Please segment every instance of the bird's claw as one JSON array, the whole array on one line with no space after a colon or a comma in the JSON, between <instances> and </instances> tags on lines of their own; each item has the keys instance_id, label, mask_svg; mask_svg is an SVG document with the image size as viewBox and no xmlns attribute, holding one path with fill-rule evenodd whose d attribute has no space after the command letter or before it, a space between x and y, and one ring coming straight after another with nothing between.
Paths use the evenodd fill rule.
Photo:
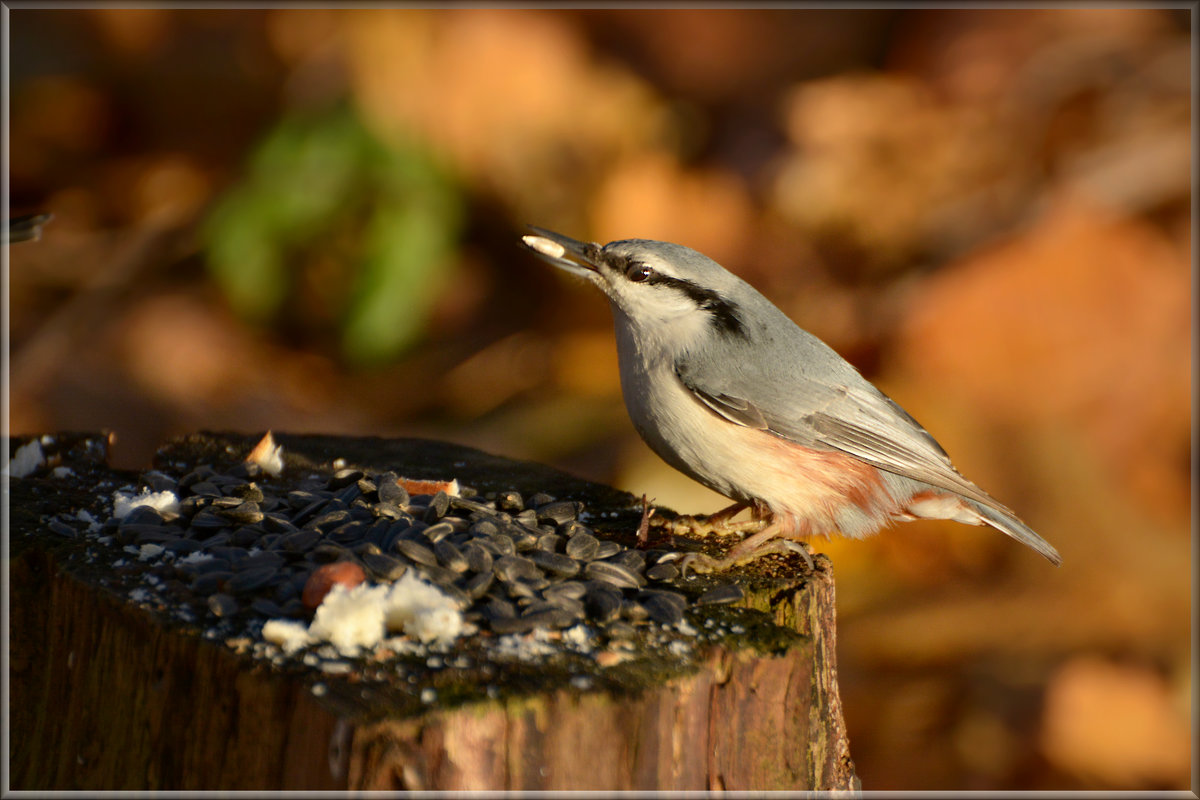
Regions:
<instances>
[{"instance_id":1,"label":"bird's claw","mask_svg":"<svg viewBox=\"0 0 1200 800\"><path fill-rule=\"evenodd\" d=\"M702 574L722 571L728 568L732 564L726 564L726 559L717 560L703 553L689 553L680 560L678 566L682 578L687 578L690 570L697 574Z\"/></svg>"},{"instance_id":2,"label":"bird's claw","mask_svg":"<svg viewBox=\"0 0 1200 800\"><path fill-rule=\"evenodd\" d=\"M785 540L776 540L779 544L778 552L786 551L799 553L802 557L810 571L815 571L815 564L811 553L811 549L804 543L792 540L783 539Z\"/></svg>"}]
</instances>

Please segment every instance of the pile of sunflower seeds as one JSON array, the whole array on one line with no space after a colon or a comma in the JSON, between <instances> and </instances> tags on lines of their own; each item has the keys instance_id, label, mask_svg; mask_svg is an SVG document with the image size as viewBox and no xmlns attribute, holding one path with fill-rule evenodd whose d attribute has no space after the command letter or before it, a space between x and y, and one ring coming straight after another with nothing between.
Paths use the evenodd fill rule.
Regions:
<instances>
[{"instance_id":1,"label":"pile of sunflower seeds","mask_svg":"<svg viewBox=\"0 0 1200 800\"><path fill-rule=\"evenodd\" d=\"M120 547L162 601L186 621L308 617L301 595L313 571L325 563L347 561L359 564L373 583L392 583L412 570L453 599L467 622L497 634L566 629L583 621L618 639L645 625L680 626L689 607L740 600L743 592L736 584L721 584L695 597L679 590L678 553L661 549L631 549L599 536L587 523L583 503L538 493L525 498L511 490L484 497L467 488L457 493L409 494L393 472L370 474L353 468L282 485L247 463L220 472L210 466L200 466L177 478L158 470L142 474L143 492L173 493L178 511L142 504L100 523L83 515L61 515L49 521L50 529L64 536L79 536L79 522L91 522L89 536Z\"/></svg>"}]
</instances>

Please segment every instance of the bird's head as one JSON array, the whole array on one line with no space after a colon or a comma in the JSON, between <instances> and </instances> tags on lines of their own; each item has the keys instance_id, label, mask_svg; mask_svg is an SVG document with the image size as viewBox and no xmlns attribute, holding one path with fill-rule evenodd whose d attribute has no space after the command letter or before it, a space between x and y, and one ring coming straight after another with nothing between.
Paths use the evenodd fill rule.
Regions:
<instances>
[{"instance_id":1,"label":"bird's head","mask_svg":"<svg viewBox=\"0 0 1200 800\"><path fill-rule=\"evenodd\" d=\"M711 259L691 249L672 243L640 239L619 240L603 245L580 241L543 229L530 226L537 233L523 237L523 242L545 260L563 270L587 279L605 292L617 312L643 335L687 347L703 336L747 336L744 301L750 299L747 292L757 296L753 289Z\"/></svg>"}]
</instances>

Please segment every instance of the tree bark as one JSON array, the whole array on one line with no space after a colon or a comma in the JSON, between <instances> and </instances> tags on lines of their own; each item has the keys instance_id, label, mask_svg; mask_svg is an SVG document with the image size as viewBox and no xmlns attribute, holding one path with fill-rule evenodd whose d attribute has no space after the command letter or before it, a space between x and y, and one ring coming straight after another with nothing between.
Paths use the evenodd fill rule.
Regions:
<instances>
[{"instance_id":1,"label":"tree bark","mask_svg":"<svg viewBox=\"0 0 1200 800\"><path fill-rule=\"evenodd\" d=\"M407 789L412 790L856 790L836 682L834 587L829 560L819 556L817 573L786 579L748 575L746 604L771 615L742 641L707 646L683 669L605 669L603 686L579 687L550 672L543 676L493 674L494 693L462 704L419 708L393 700L387 689L301 667L281 669L203 638L202 630L144 611L106 587L111 575L79 556L79 545L47 531L44 517L84 506L102 481L128 482L133 477L108 470L96 437L56 437L64 446L57 458L79 477L73 482L39 475L11 480L10 641L10 789L67 790ZM532 491L550 486L560 495L589 493L589 507L629 507L629 496L527 462L514 462L446 444L419 441L279 436L285 450L327 469L333 456L363 465L409 463L422 475L467 475L466 480ZM169 457L200 463L230 449L242 454L256 438L202 433L168 446Z\"/></svg>"}]
</instances>

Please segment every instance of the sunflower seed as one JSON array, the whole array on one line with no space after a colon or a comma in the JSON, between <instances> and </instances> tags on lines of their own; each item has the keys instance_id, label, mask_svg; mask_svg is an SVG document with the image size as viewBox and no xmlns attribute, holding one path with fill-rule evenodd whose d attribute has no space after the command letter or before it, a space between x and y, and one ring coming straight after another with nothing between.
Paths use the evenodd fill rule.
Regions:
<instances>
[{"instance_id":1,"label":"sunflower seed","mask_svg":"<svg viewBox=\"0 0 1200 800\"><path fill-rule=\"evenodd\" d=\"M431 525L424 529L423 533L426 539L433 543L439 542L447 536L454 532L454 525L448 521L443 521Z\"/></svg>"},{"instance_id":2,"label":"sunflower seed","mask_svg":"<svg viewBox=\"0 0 1200 800\"><path fill-rule=\"evenodd\" d=\"M427 521L434 522L446 515L450 504L450 496L444 491L439 491L430 501L427 511L426 516Z\"/></svg>"},{"instance_id":3,"label":"sunflower seed","mask_svg":"<svg viewBox=\"0 0 1200 800\"><path fill-rule=\"evenodd\" d=\"M265 495L261 488L257 483L251 482L249 483L240 483L232 485L225 493L229 496L241 498L242 500L257 503L262 503L265 499Z\"/></svg>"},{"instance_id":4,"label":"sunflower seed","mask_svg":"<svg viewBox=\"0 0 1200 800\"><path fill-rule=\"evenodd\" d=\"M139 506L132 509L124 518L119 521L119 527L123 529L135 525L159 525L163 524L163 516L154 508L150 506Z\"/></svg>"},{"instance_id":5,"label":"sunflower seed","mask_svg":"<svg viewBox=\"0 0 1200 800\"><path fill-rule=\"evenodd\" d=\"M152 492L173 491L177 488L177 481L168 475L158 470L151 470L142 474L142 479Z\"/></svg>"},{"instance_id":6,"label":"sunflower seed","mask_svg":"<svg viewBox=\"0 0 1200 800\"><path fill-rule=\"evenodd\" d=\"M528 559L541 568L559 576L570 577L579 573L580 567L579 562L567 556L538 549L534 549L528 552Z\"/></svg>"},{"instance_id":7,"label":"sunflower seed","mask_svg":"<svg viewBox=\"0 0 1200 800\"><path fill-rule=\"evenodd\" d=\"M466 582L465 589L469 597L477 600L485 594L491 587L495 579L494 573L490 571L481 571L472 577Z\"/></svg>"},{"instance_id":8,"label":"sunflower seed","mask_svg":"<svg viewBox=\"0 0 1200 800\"><path fill-rule=\"evenodd\" d=\"M486 616L493 622L500 619L511 619L517 617L517 610L515 604L507 600L499 598L492 598L483 609Z\"/></svg>"},{"instance_id":9,"label":"sunflower seed","mask_svg":"<svg viewBox=\"0 0 1200 800\"><path fill-rule=\"evenodd\" d=\"M658 598L675 606L682 610L688 606L688 599L683 593L670 590L654 588L648 588L640 591L637 596L637 599L644 602L651 598Z\"/></svg>"},{"instance_id":10,"label":"sunflower seed","mask_svg":"<svg viewBox=\"0 0 1200 800\"><path fill-rule=\"evenodd\" d=\"M408 565L396 558L383 554L367 553L362 555L361 560L367 569L380 580L391 581L397 580L403 576L408 569Z\"/></svg>"},{"instance_id":11,"label":"sunflower seed","mask_svg":"<svg viewBox=\"0 0 1200 800\"><path fill-rule=\"evenodd\" d=\"M323 502L325 498L310 491L302 490L292 490L287 493L286 500L287 504L293 509L304 509L314 503L319 501Z\"/></svg>"},{"instance_id":12,"label":"sunflower seed","mask_svg":"<svg viewBox=\"0 0 1200 800\"><path fill-rule=\"evenodd\" d=\"M303 553L313 548L321 537L320 532L310 529L306 529L285 534L277 541L277 545L282 549L290 553Z\"/></svg>"},{"instance_id":13,"label":"sunflower seed","mask_svg":"<svg viewBox=\"0 0 1200 800\"><path fill-rule=\"evenodd\" d=\"M399 535L398 539L417 541L426 545L429 543L423 532L428 526L424 521L414 520L411 525L406 525ZM398 520L397 524L401 523Z\"/></svg>"},{"instance_id":14,"label":"sunflower seed","mask_svg":"<svg viewBox=\"0 0 1200 800\"><path fill-rule=\"evenodd\" d=\"M485 520L479 520L471 524L469 531L473 536L480 537L495 537L499 532L499 528L496 523L491 520L483 519Z\"/></svg>"},{"instance_id":15,"label":"sunflower seed","mask_svg":"<svg viewBox=\"0 0 1200 800\"><path fill-rule=\"evenodd\" d=\"M623 599L621 604L620 611L621 617L635 623L643 621L649 618L649 612L644 605L635 600L627 599Z\"/></svg>"},{"instance_id":16,"label":"sunflower seed","mask_svg":"<svg viewBox=\"0 0 1200 800\"><path fill-rule=\"evenodd\" d=\"M205 498L192 496L182 498L179 502L179 513L184 517L189 519L208 506L211 498ZM119 525L120 520L113 518L106 520L105 525L111 524L115 526Z\"/></svg>"},{"instance_id":17,"label":"sunflower seed","mask_svg":"<svg viewBox=\"0 0 1200 800\"><path fill-rule=\"evenodd\" d=\"M346 523L350 521L350 512L346 509L335 509L321 514L309 522L305 527L316 529L325 532Z\"/></svg>"},{"instance_id":18,"label":"sunflower seed","mask_svg":"<svg viewBox=\"0 0 1200 800\"><path fill-rule=\"evenodd\" d=\"M318 563L328 563L341 560L352 560L352 552L346 548L340 545L328 542L322 542L311 549L308 553L308 560Z\"/></svg>"},{"instance_id":19,"label":"sunflower seed","mask_svg":"<svg viewBox=\"0 0 1200 800\"><path fill-rule=\"evenodd\" d=\"M515 491L508 491L497 494L496 499L496 505L498 510L507 511L518 512L524 509L524 504L521 494Z\"/></svg>"},{"instance_id":20,"label":"sunflower seed","mask_svg":"<svg viewBox=\"0 0 1200 800\"><path fill-rule=\"evenodd\" d=\"M352 468L346 468L336 471L332 477L328 480L327 487L332 490L338 490L355 483L365 475L362 471Z\"/></svg>"},{"instance_id":21,"label":"sunflower seed","mask_svg":"<svg viewBox=\"0 0 1200 800\"><path fill-rule=\"evenodd\" d=\"M245 594L258 589L272 582L279 574L279 570L274 567L261 567L235 573L227 582L226 587L228 591L234 594Z\"/></svg>"},{"instance_id":22,"label":"sunflower seed","mask_svg":"<svg viewBox=\"0 0 1200 800\"><path fill-rule=\"evenodd\" d=\"M240 524L250 524L259 522L263 520L264 516L263 512L259 508L257 502L245 501L233 508L225 509L216 512L227 519Z\"/></svg>"},{"instance_id":23,"label":"sunflower seed","mask_svg":"<svg viewBox=\"0 0 1200 800\"><path fill-rule=\"evenodd\" d=\"M508 528L504 531L502 535L506 535L513 541L515 549L519 552L527 552L535 548L537 544L540 532L536 533L528 528L520 525L516 525Z\"/></svg>"},{"instance_id":24,"label":"sunflower seed","mask_svg":"<svg viewBox=\"0 0 1200 800\"><path fill-rule=\"evenodd\" d=\"M208 547L208 553L212 556L225 559L232 563L239 561L248 555L248 550L244 547L228 545Z\"/></svg>"},{"instance_id":25,"label":"sunflower seed","mask_svg":"<svg viewBox=\"0 0 1200 800\"><path fill-rule=\"evenodd\" d=\"M662 625L675 625L683 622L683 607L672 601L664 594L653 594L640 600L641 606L650 619Z\"/></svg>"},{"instance_id":26,"label":"sunflower seed","mask_svg":"<svg viewBox=\"0 0 1200 800\"><path fill-rule=\"evenodd\" d=\"M513 580L515 581L504 582L503 587L507 596L515 600L522 600L531 601L537 598L537 589L530 583L523 580Z\"/></svg>"},{"instance_id":27,"label":"sunflower seed","mask_svg":"<svg viewBox=\"0 0 1200 800\"><path fill-rule=\"evenodd\" d=\"M489 547L494 551L494 555L502 556L509 555L514 555L517 551L516 546L512 538L503 533L497 533L494 537L484 540L479 540L480 546Z\"/></svg>"},{"instance_id":28,"label":"sunflower seed","mask_svg":"<svg viewBox=\"0 0 1200 800\"><path fill-rule=\"evenodd\" d=\"M584 600L584 606L588 617L601 624L614 620L620 612L622 602L619 595L614 595L604 592L588 592Z\"/></svg>"},{"instance_id":29,"label":"sunflower seed","mask_svg":"<svg viewBox=\"0 0 1200 800\"><path fill-rule=\"evenodd\" d=\"M352 549L354 553L361 558L364 554L370 554L377 555L382 553L381 548L373 541L368 540L359 544Z\"/></svg>"},{"instance_id":30,"label":"sunflower seed","mask_svg":"<svg viewBox=\"0 0 1200 800\"><path fill-rule=\"evenodd\" d=\"M529 559L521 556L511 555L504 555L494 561L493 569L497 577L504 581L514 581L520 578L528 578L540 577L542 574L535 563Z\"/></svg>"},{"instance_id":31,"label":"sunflower seed","mask_svg":"<svg viewBox=\"0 0 1200 800\"><path fill-rule=\"evenodd\" d=\"M394 520L400 519L404 517L405 513L401 507L393 503L381 501L372 505L371 508L372 512L376 517Z\"/></svg>"},{"instance_id":32,"label":"sunflower seed","mask_svg":"<svg viewBox=\"0 0 1200 800\"><path fill-rule=\"evenodd\" d=\"M281 607L274 602L266 598L257 598L250 604L250 609L257 614L271 618L275 618L283 615Z\"/></svg>"},{"instance_id":33,"label":"sunflower seed","mask_svg":"<svg viewBox=\"0 0 1200 800\"><path fill-rule=\"evenodd\" d=\"M444 568L438 565L431 565L418 563L415 568L425 576L442 588L452 585L460 576L459 573Z\"/></svg>"},{"instance_id":34,"label":"sunflower seed","mask_svg":"<svg viewBox=\"0 0 1200 800\"><path fill-rule=\"evenodd\" d=\"M555 595L548 597L539 603L535 601L529 608L536 606L558 608L568 613L576 620L581 620L585 618L586 614L585 605L582 600L568 597L563 595Z\"/></svg>"},{"instance_id":35,"label":"sunflower seed","mask_svg":"<svg viewBox=\"0 0 1200 800\"><path fill-rule=\"evenodd\" d=\"M537 541L535 545L535 549L553 553L557 551L559 545L564 538L554 533L547 533L538 537Z\"/></svg>"},{"instance_id":36,"label":"sunflower seed","mask_svg":"<svg viewBox=\"0 0 1200 800\"><path fill-rule=\"evenodd\" d=\"M602 580L621 588L637 588L645 583L642 577L625 566L617 563L598 561L594 561L587 564L584 570L585 577L596 580Z\"/></svg>"},{"instance_id":37,"label":"sunflower seed","mask_svg":"<svg viewBox=\"0 0 1200 800\"><path fill-rule=\"evenodd\" d=\"M585 532L579 532L567 539L565 549L566 555L581 561L589 561L594 559L600 543L597 538Z\"/></svg>"},{"instance_id":38,"label":"sunflower seed","mask_svg":"<svg viewBox=\"0 0 1200 800\"><path fill-rule=\"evenodd\" d=\"M551 502L537 507L537 518L539 522L548 522L557 526L566 523L575 519L579 512L581 504L574 501L563 501L559 502Z\"/></svg>"},{"instance_id":39,"label":"sunflower seed","mask_svg":"<svg viewBox=\"0 0 1200 800\"><path fill-rule=\"evenodd\" d=\"M377 492L380 501L398 506L406 506L410 501L410 496L406 489L398 483L396 473L389 472L378 476L376 482L378 487Z\"/></svg>"},{"instance_id":40,"label":"sunflower seed","mask_svg":"<svg viewBox=\"0 0 1200 800\"><path fill-rule=\"evenodd\" d=\"M367 526L359 521L350 521L328 530L326 534L328 538L348 547L358 543L366 537Z\"/></svg>"},{"instance_id":41,"label":"sunflower seed","mask_svg":"<svg viewBox=\"0 0 1200 800\"><path fill-rule=\"evenodd\" d=\"M475 513L491 514L495 512L495 503L486 501L481 498L473 498L459 495L450 497L452 507Z\"/></svg>"},{"instance_id":42,"label":"sunflower seed","mask_svg":"<svg viewBox=\"0 0 1200 800\"><path fill-rule=\"evenodd\" d=\"M703 594L695 601L697 605L719 604L736 602L744 598L744 591L738 584L721 584L709 590Z\"/></svg>"},{"instance_id":43,"label":"sunflower seed","mask_svg":"<svg viewBox=\"0 0 1200 800\"><path fill-rule=\"evenodd\" d=\"M195 514L190 521L190 527L196 529L215 529L225 527L229 525L229 521L214 512L207 510L202 510Z\"/></svg>"},{"instance_id":44,"label":"sunflower seed","mask_svg":"<svg viewBox=\"0 0 1200 800\"><path fill-rule=\"evenodd\" d=\"M463 547L462 553L467 562L468 569L473 572L478 573L487 573L491 574L493 566L493 558L491 553L483 546L479 542L471 541Z\"/></svg>"},{"instance_id":45,"label":"sunflower seed","mask_svg":"<svg viewBox=\"0 0 1200 800\"><path fill-rule=\"evenodd\" d=\"M660 563L646 570L645 574L648 579L666 582L674 580L679 577L680 573L679 569L672 563Z\"/></svg>"},{"instance_id":46,"label":"sunflower seed","mask_svg":"<svg viewBox=\"0 0 1200 800\"><path fill-rule=\"evenodd\" d=\"M207 604L212 614L220 618L227 617L237 613L239 609L238 603L232 596L222 593L210 595L207 599Z\"/></svg>"},{"instance_id":47,"label":"sunflower seed","mask_svg":"<svg viewBox=\"0 0 1200 800\"><path fill-rule=\"evenodd\" d=\"M216 472L211 465L201 465L179 479L178 484L179 488L186 488L200 481L210 477L216 474Z\"/></svg>"},{"instance_id":48,"label":"sunflower seed","mask_svg":"<svg viewBox=\"0 0 1200 800\"><path fill-rule=\"evenodd\" d=\"M263 520L263 526L265 530L282 533L286 533L299 530L295 524L284 516L277 513L265 513Z\"/></svg>"},{"instance_id":49,"label":"sunflower seed","mask_svg":"<svg viewBox=\"0 0 1200 800\"><path fill-rule=\"evenodd\" d=\"M570 538L582 533L592 535L594 532L588 526L577 520L572 520L558 527L558 532L565 537Z\"/></svg>"},{"instance_id":50,"label":"sunflower seed","mask_svg":"<svg viewBox=\"0 0 1200 800\"><path fill-rule=\"evenodd\" d=\"M601 559L608 558L621 552L622 548L620 544L614 541L608 540L603 540L599 542L596 552L593 557L595 559Z\"/></svg>"},{"instance_id":51,"label":"sunflower seed","mask_svg":"<svg viewBox=\"0 0 1200 800\"><path fill-rule=\"evenodd\" d=\"M220 531L199 541L204 548L209 549L216 547L222 546L230 542L230 536L228 532Z\"/></svg>"},{"instance_id":52,"label":"sunflower seed","mask_svg":"<svg viewBox=\"0 0 1200 800\"><path fill-rule=\"evenodd\" d=\"M301 509L291 517L291 522L298 527L306 527L309 521L325 508L328 503L327 499L323 498L314 501Z\"/></svg>"},{"instance_id":53,"label":"sunflower seed","mask_svg":"<svg viewBox=\"0 0 1200 800\"><path fill-rule=\"evenodd\" d=\"M192 484L187 488L192 494L209 497L219 497L221 494L219 487L215 484L209 481L200 481Z\"/></svg>"},{"instance_id":54,"label":"sunflower seed","mask_svg":"<svg viewBox=\"0 0 1200 800\"><path fill-rule=\"evenodd\" d=\"M443 539L434 544L434 552L440 561L442 566L456 572L464 572L469 568L469 564L466 558L458 548L448 540Z\"/></svg>"},{"instance_id":55,"label":"sunflower seed","mask_svg":"<svg viewBox=\"0 0 1200 800\"><path fill-rule=\"evenodd\" d=\"M248 526L242 526L231 533L231 543L240 547L245 548L256 547L260 543L262 536L262 531L254 527Z\"/></svg>"},{"instance_id":56,"label":"sunflower seed","mask_svg":"<svg viewBox=\"0 0 1200 800\"><path fill-rule=\"evenodd\" d=\"M238 572L263 568L269 568L273 570L278 570L285 564L285 559L277 554L269 551L264 551L250 555L238 561L234 564L234 570Z\"/></svg>"},{"instance_id":57,"label":"sunflower seed","mask_svg":"<svg viewBox=\"0 0 1200 800\"><path fill-rule=\"evenodd\" d=\"M576 600L580 600L586 595L587 591L586 586L582 583L578 581L566 581L549 586L543 590L543 595L548 601L554 597L565 597Z\"/></svg>"},{"instance_id":58,"label":"sunflower seed","mask_svg":"<svg viewBox=\"0 0 1200 800\"><path fill-rule=\"evenodd\" d=\"M610 563L615 563L626 567L633 572L640 573L644 571L645 567L645 559L641 552L631 549L625 549L610 557Z\"/></svg>"},{"instance_id":59,"label":"sunflower seed","mask_svg":"<svg viewBox=\"0 0 1200 800\"><path fill-rule=\"evenodd\" d=\"M546 609L533 614L512 618L497 619L491 622L491 627L494 632L499 634L520 633L528 632L537 628L561 628L569 626L575 622L574 618L568 613L560 609Z\"/></svg>"},{"instance_id":60,"label":"sunflower seed","mask_svg":"<svg viewBox=\"0 0 1200 800\"><path fill-rule=\"evenodd\" d=\"M295 618L301 618L307 616L307 610L303 603L301 598L295 597L282 604L280 608L281 616Z\"/></svg>"},{"instance_id":61,"label":"sunflower seed","mask_svg":"<svg viewBox=\"0 0 1200 800\"><path fill-rule=\"evenodd\" d=\"M437 557L433 550L426 546L415 541L407 539L399 539L396 545L399 551L415 563L431 566L439 566Z\"/></svg>"}]
</instances>

